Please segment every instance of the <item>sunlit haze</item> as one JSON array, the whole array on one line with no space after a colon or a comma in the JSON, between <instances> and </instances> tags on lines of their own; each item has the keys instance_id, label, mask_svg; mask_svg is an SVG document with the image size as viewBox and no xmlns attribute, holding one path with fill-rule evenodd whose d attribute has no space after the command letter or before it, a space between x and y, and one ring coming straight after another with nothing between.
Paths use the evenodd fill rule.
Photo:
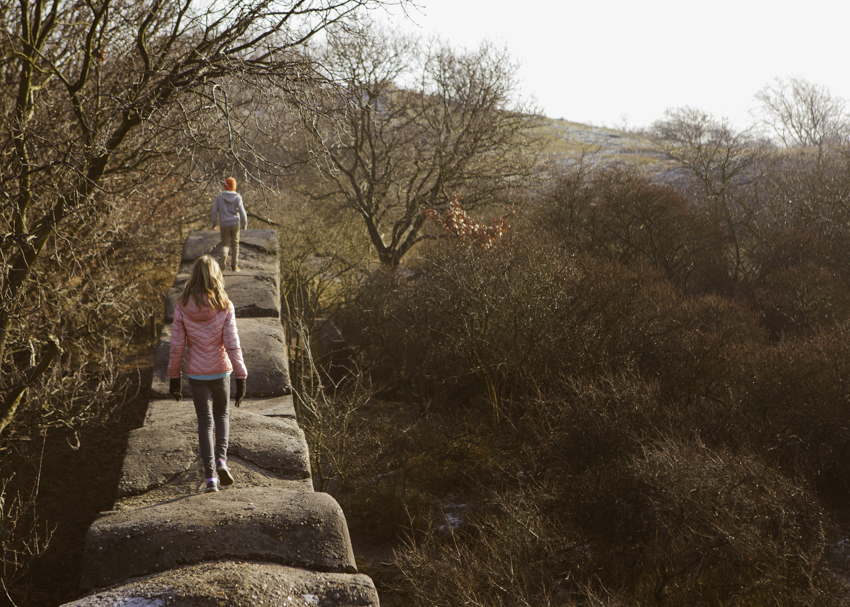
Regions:
<instances>
[{"instance_id":1,"label":"sunlit haze","mask_svg":"<svg viewBox=\"0 0 850 607\"><path fill-rule=\"evenodd\" d=\"M545 116L603 126L645 127L662 117L665 109L688 105L727 119L740 128L749 124L748 111L754 107L754 93L778 77L798 76L829 89L832 94L850 100L850 70L846 62L850 3L842 0L724 0L700 1L662 0L417 0L419 7L409 9L411 20L393 17L393 24L426 37L437 35L459 47L476 48L485 38L507 49L520 66L521 89L527 97L534 97Z\"/></svg>"}]
</instances>

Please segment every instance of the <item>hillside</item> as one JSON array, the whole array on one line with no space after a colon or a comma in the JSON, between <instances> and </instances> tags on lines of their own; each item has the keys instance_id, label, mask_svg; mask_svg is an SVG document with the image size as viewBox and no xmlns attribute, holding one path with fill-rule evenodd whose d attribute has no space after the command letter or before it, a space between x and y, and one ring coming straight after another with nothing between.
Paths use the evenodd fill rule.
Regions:
<instances>
[{"instance_id":1,"label":"hillside","mask_svg":"<svg viewBox=\"0 0 850 607\"><path fill-rule=\"evenodd\" d=\"M644 136L636 132L628 132L602 127L591 126L560 119L545 118L541 128L549 141L545 153L553 157L563 156L569 161L579 158L582 154L592 156L601 164L620 166L634 166L650 169L660 167L664 159L653 144Z\"/></svg>"}]
</instances>

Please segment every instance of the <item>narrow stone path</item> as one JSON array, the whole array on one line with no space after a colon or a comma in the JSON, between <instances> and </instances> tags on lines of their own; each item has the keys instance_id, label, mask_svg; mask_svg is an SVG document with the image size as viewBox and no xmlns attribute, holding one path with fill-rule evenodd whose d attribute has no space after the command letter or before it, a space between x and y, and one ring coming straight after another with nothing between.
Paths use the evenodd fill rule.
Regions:
<instances>
[{"instance_id":1,"label":"narrow stone path","mask_svg":"<svg viewBox=\"0 0 850 607\"><path fill-rule=\"evenodd\" d=\"M225 272L226 289L236 308L237 326L249 375L246 398L239 410L232 407L228 462L237 480L217 493L203 494L204 475L197 451L197 427L188 380L184 377L184 399L178 404L168 394L167 364L171 326L166 323L157 345L147 414L144 425L130 433L113 511L102 513L89 529L82 566L81 590L87 596L66 605L76 607L134 606L139 607L314 605L329 607L377 607L380 600L370 577L358 574L344 513L331 495L313 491L308 447L297 419L291 396L285 394L289 379L286 337L281 321L278 233L272 230L248 230L241 233L240 273ZM174 306L194 260L207 253L220 258L218 232L197 230L187 237L178 274L165 304L165 322L172 322Z\"/></svg>"}]
</instances>

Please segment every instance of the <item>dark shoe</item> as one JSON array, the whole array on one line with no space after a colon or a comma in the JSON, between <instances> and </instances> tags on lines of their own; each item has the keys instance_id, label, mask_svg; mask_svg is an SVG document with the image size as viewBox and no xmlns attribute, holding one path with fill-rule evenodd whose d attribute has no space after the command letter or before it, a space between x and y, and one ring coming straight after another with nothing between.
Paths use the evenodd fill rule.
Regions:
<instances>
[{"instance_id":1,"label":"dark shoe","mask_svg":"<svg viewBox=\"0 0 850 607\"><path fill-rule=\"evenodd\" d=\"M217 467L216 471L218 475L218 478L222 486L228 486L233 484L234 480L232 473L224 461L219 461Z\"/></svg>"},{"instance_id":2,"label":"dark shoe","mask_svg":"<svg viewBox=\"0 0 850 607\"><path fill-rule=\"evenodd\" d=\"M218 492L219 490L219 479L214 478L207 480L206 486L205 493Z\"/></svg>"}]
</instances>

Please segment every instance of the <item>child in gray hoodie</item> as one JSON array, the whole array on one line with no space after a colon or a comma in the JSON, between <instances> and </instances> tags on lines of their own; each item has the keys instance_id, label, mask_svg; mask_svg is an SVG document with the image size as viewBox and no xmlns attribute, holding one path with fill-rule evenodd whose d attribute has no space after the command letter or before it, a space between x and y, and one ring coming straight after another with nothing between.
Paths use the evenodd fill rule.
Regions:
<instances>
[{"instance_id":1,"label":"child in gray hoodie","mask_svg":"<svg viewBox=\"0 0 850 607\"><path fill-rule=\"evenodd\" d=\"M225 269L232 248L231 266L234 271L239 272L238 260L239 254L239 240L240 222L242 229L247 229L247 217L242 198L236 191L236 180L229 176L224 183L224 191L217 195L212 206L211 217L212 229L216 229L218 223L221 228L222 260L221 267Z\"/></svg>"}]
</instances>

